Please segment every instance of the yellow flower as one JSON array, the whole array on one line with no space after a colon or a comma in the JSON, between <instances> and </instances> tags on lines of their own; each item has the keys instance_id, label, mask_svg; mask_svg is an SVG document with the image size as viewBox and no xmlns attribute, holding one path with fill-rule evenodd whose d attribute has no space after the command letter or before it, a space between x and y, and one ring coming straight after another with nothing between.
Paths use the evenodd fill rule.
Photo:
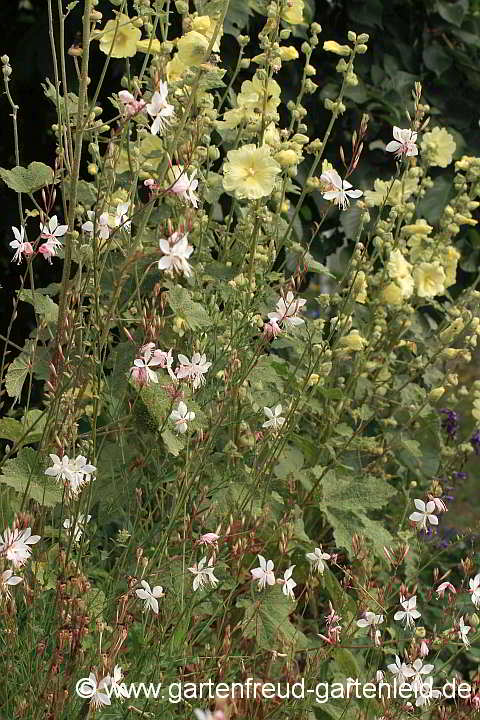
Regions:
<instances>
[{"instance_id":1,"label":"yellow flower","mask_svg":"<svg viewBox=\"0 0 480 720\"><path fill-rule=\"evenodd\" d=\"M284 8L281 14L281 18L287 22L291 24L299 24L303 23L303 18L304 0L287 0L286 6Z\"/></svg>"},{"instance_id":2,"label":"yellow flower","mask_svg":"<svg viewBox=\"0 0 480 720\"><path fill-rule=\"evenodd\" d=\"M367 303L367 286L366 277L364 271L359 271L357 274L353 284L352 291L352 295L356 302L363 304Z\"/></svg>"},{"instance_id":3,"label":"yellow flower","mask_svg":"<svg viewBox=\"0 0 480 720\"><path fill-rule=\"evenodd\" d=\"M446 278L444 270L438 261L430 263L422 262L414 270L414 277L418 297L428 298L432 298L445 292L445 286Z\"/></svg>"},{"instance_id":4,"label":"yellow flower","mask_svg":"<svg viewBox=\"0 0 480 720\"><path fill-rule=\"evenodd\" d=\"M444 260L444 269L446 277L445 282L445 287L449 287L455 283L456 279L456 274L458 261L460 258L460 254L456 248L450 246L447 250L446 257Z\"/></svg>"},{"instance_id":5,"label":"yellow flower","mask_svg":"<svg viewBox=\"0 0 480 720\"><path fill-rule=\"evenodd\" d=\"M160 53L161 49L160 41L156 38L139 40L136 45L138 51L145 53Z\"/></svg>"},{"instance_id":6,"label":"yellow flower","mask_svg":"<svg viewBox=\"0 0 480 720\"><path fill-rule=\"evenodd\" d=\"M199 65L204 61L209 42L207 38L199 32L192 30L180 38L177 43L178 51L178 60L186 67Z\"/></svg>"},{"instance_id":7,"label":"yellow flower","mask_svg":"<svg viewBox=\"0 0 480 720\"><path fill-rule=\"evenodd\" d=\"M133 57L137 51L137 44L140 40L141 36L140 30L134 26L127 15L119 13L116 19L112 19L107 22L104 29L101 33L100 40L100 50L113 58L120 58Z\"/></svg>"},{"instance_id":8,"label":"yellow flower","mask_svg":"<svg viewBox=\"0 0 480 720\"><path fill-rule=\"evenodd\" d=\"M368 341L360 334L358 330L352 329L349 334L341 338L340 343L343 346L348 350L359 351L363 350L368 343Z\"/></svg>"},{"instance_id":9,"label":"yellow flower","mask_svg":"<svg viewBox=\"0 0 480 720\"><path fill-rule=\"evenodd\" d=\"M454 139L445 128L434 127L431 131L424 134L421 144L422 155L430 165L434 166L447 167L452 161L456 146Z\"/></svg>"},{"instance_id":10,"label":"yellow flower","mask_svg":"<svg viewBox=\"0 0 480 720\"><path fill-rule=\"evenodd\" d=\"M210 43L216 28L217 22L216 18L211 18L207 15L203 16L199 16L192 21L191 29L205 36ZM212 52L220 52L220 40L223 34L223 29L221 26L220 28L212 48Z\"/></svg>"},{"instance_id":11,"label":"yellow flower","mask_svg":"<svg viewBox=\"0 0 480 720\"><path fill-rule=\"evenodd\" d=\"M351 54L351 48L347 45L341 45L335 41L332 40L328 41L324 41L323 48L325 51L334 53L334 54L346 57Z\"/></svg>"},{"instance_id":12,"label":"yellow flower","mask_svg":"<svg viewBox=\"0 0 480 720\"><path fill-rule=\"evenodd\" d=\"M407 201L412 194L417 190L419 182L418 178L414 178L406 177L403 186L403 197L402 194L402 184L399 180L395 180L392 185L391 181L383 181L379 179L374 181L374 191L365 191L364 196L369 206L381 206L385 201L387 205L397 205ZM392 186L389 193L390 186Z\"/></svg>"},{"instance_id":13,"label":"yellow flower","mask_svg":"<svg viewBox=\"0 0 480 720\"><path fill-rule=\"evenodd\" d=\"M398 286L404 298L408 298L412 295L414 287L414 282L411 273L412 266L404 257L399 249L391 251L389 260L387 263L387 271L390 277Z\"/></svg>"},{"instance_id":14,"label":"yellow flower","mask_svg":"<svg viewBox=\"0 0 480 720\"><path fill-rule=\"evenodd\" d=\"M415 235L419 235L428 236L432 232L433 228L432 226L428 225L425 219L418 219L414 224L406 225L402 227L402 232L408 236Z\"/></svg>"},{"instance_id":15,"label":"yellow flower","mask_svg":"<svg viewBox=\"0 0 480 720\"><path fill-rule=\"evenodd\" d=\"M383 288L382 293L382 299L387 303L393 305L400 305L404 300L404 296L402 291L399 286L395 282L391 282Z\"/></svg>"},{"instance_id":16,"label":"yellow flower","mask_svg":"<svg viewBox=\"0 0 480 720\"><path fill-rule=\"evenodd\" d=\"M280 164L281 167L288 167L299 163L299 158L294 150L290 149L290 150L286 149L278 152L275 156L276 161Z\"/></svg>"},{"instance_id":17,"label":"yellow flower","mask_svg":"<svg viewBox=\"0 0 480 720\"><path fill-rule=\"evenodd\" d=\"M237 198L256 199L267 196L271 193L274 187L276 177L281 171L280 167L276 161L271 158L269 148L264 146L258 148L252 144L248 144L237 150L230 150L227 154L227 160L224 164L223 170L224 174L223 187L228 192L233 192Z\"/></svg>"},{"instance_id":18,"label":"yellow flower","mask_svg":"<svg viewBox=\"0 0 480 720\"><path fill-rule=\"evenodd\" d=\"M281 60L284 61L296 60L299 56L298 52L294 46L283 46L279 49Z\"/></svg>"},{"instance_id":19,"label":"yellow flower","mask_svg":"<svg viewBox=\"0 0 480 720\"><path fill-rule=\"evenodd\" d=\"M176 54L173 59L168 62L166 67L167 79L168 83L175 83L181 79L186 69L186 67Z\"/></svg>"},{"instance_id":20,"label":"yellow flower","mask_svg":"<svg viewBox=\"0 0 480 720\"><path fill-rule=\"evenodd\" d=\"M265 92L266 94L266 113L271 115L275 113L280 101L281 88L275 80L269 79L265 88L264 81L260 79L256 74L253 79L244 81L241 86L241 90L237 97L237 108L224 112L223 121L217 124L221 127L232 129L238 126L242 121L249 122L253 122L259 119L263 112Z\"/></svg>"}]
</instances>

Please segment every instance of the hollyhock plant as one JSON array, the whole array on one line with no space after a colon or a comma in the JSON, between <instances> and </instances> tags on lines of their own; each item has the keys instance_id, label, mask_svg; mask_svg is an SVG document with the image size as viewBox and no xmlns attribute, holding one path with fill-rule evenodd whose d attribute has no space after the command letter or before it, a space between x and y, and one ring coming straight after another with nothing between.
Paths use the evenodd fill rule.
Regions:
<instances>
[{"instance_id":1,"label":"hollyhock plant","mask_svg":"<svg viewBox=\"0 0 480 720\"><path fill-rule=\"evenodd\" d=\"M33 248L30 242L25 241L25 230L23 226L19 230L12 225L12 229L15 239L9 243L10 247L16 251L11 261L20 264L22 260L22 256L26 258L30 257L33 253Z\"/></svg>"},{"instance_id":2,"label":"hollyhock plant","mask_svg":"<svg viewBox=\"0 0 480 720\"><path fill-rule=\"evenodd\" d=\"M347 181L341 178L336 170L330 170L323 173L319 179L323 182L326 189L321 193L324 199L332 202L343 210L347 208L351 199L357 199L363 195L362 191L352 189L352 185Z\"/></svg>"},{"instance_id":3,"label":"hollyhock plant","mask_svg":"<svg viewBox=\"0 0 480 720\"><path fill-rule=\"evenodd\" d=\"M418 155L418 149L416 145L417 133L409 129L402 129L394 125L393 130L393 134L394 140L389 142L385 148L387 152L393 152L396 158L403 156L409 157Z\"/></svg>"}]
</instances>

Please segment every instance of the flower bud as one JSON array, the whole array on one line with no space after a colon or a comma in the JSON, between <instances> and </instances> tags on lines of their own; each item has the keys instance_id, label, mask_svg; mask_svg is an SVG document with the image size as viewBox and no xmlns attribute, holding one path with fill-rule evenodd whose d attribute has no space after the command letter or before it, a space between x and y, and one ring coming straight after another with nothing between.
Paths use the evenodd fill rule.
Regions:
<instances>
[{"instance_id":1,"label":"flower bud","mask_svg":"<svg viewBox=\"0 0 480 720\"><path fill-rule=\"evenodd\" d=\"M352 42L356 42L357 38L357 37L356 33L352 31L348 31L348 35L347 36L349 41Z\"/></svg>"},{"instance_id":2,"label":"flower bud","mask_svg":"<svg viewBox=\"0 0 480 720\"><path fill-rule=\"evenodd\" d=\"M366 44L360 44L356 46L356 50L357 54L364 54L367 52L368 48Z\"/></svg>"}]
</instances>

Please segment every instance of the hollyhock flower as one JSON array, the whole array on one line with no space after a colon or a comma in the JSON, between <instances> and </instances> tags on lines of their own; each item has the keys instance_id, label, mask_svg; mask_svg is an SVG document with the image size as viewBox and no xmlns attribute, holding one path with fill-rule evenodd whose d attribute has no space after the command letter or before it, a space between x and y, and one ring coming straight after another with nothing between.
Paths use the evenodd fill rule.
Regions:
<instances>
[{"instance_id":1,"label":"hollyhock flower","mask_svg":"<svg viewBox=\"0 0 480 720\"><path fill-rule=\"evenodd\" d=\"M321 174L320 179L325 185L327 189L322 192L322 197L326 200L331 201L343 210L347 208L349 204L349 198L355 199L362 196L363 192L359 190L353 190L351 184L347 181L342 179L338 173L332 169Z\"/></svg>"},{"instance_id":2,"label":"hollyhock flower","mask_svg":"<svg viewBox=\"0 0 480 720\"><path fill-rule=\"evenodd\" d=\"M177 409L172 411L170 415L170 419L174 421L176 425L176 432L183 434L187 431L188 427L187 423L195 419L195 412L189 411L186 405L183 401L180 401Z\"/></svg>"},{"instance_id":3,"label":"hollyhock flower","mask_svg":"<svg viewBox=\"0 0 480 720\"><path fill-rule=\"evenodd\" d=\"M155 91L151 99L151 102L146 105L146 109L150 117L154 118L154 121L151 127L151 132L153 135L162 134L174 116L174 106L167 102L168 86L166 82L160 81L160 87L159 91Z\"/></svg>"},{"instance_id":4,"label":"hollyhock flower","mask_svg":"<svg viewBox=\"0 0 480 720\"><path fill-rule=\"evenodd\" d=\"M456 149L456 144L453 136L449 134L445 128L436 127L424 134L421 143L422 157L427 160L428 164L433 166L446 167L452 162L453 156Z\"/></svg>"},{"instance_id":5,"label":"hollyhock flower","mask_svg":"<svg viewBox=\"0 0 480 720\"><path fill-rule=\"evenodd\" d=\"M432 298L445 293L446 285L446 276L443 268L439 261L430 262L422 262L415 267L413 272L417 294L421 298Z\"/></svg>"},{"instance_id":6,"label":"hollyhock flower","mask_svg":"<svg viewBox=\"0 0 480 720\"><path fill-rule=\"evenodd\" d=\"M297 584L291 576L295 565L293 565L284 572L284 578L278 581L282 586L282 590L283 594L295 601L295 596L293 590Z\"/></svg>"},{"instance_id":7,"label":"hollyhock flower","mask_svg":"<svg viewBox=\"0 0 480 720\"><path fill-rule=\"evenodd\" d=\"M426 503L420 499L415 499L414 503L417 510L410 515L409 519L419 525L420 529L427 530L427 522L433 525L438 525L438 517L434 514L435 508L435 504L432 500Z\"/></svg>"},{"instance_id":8,"label":"hollyhock flower","mask_svg":"<svg viewBox=\"0 0 480 720\"><path fill-rule=\"evenodd\" d=\"M394 125L393 130L393 134L394 140L389 142L385 148L387 152L393 152L397 158L402 155L405 155L406 157L418 155L418 149L416 145L417 133L408 129L401 129Z\"/></svg>"},{"instance_id":9,"label":"hollyhock flower","mask_svg":"<svg viewBox=\"0 0 480 720\"><path fill-rule=\"evenodd\" d=\"M43 223L40 227L41 234L41 238L50 241L54 244L61 245L61 244L58 238L64 236L68 229L68 225L58 225L57 215L53 215L49 220L48 224Z\"/></svg>"},{"instance_id":10,"label":"hollyhock flower","mask_svg":"<svg viewBox=\"0 0 480 720\"><path fill-rule=\"evenodd\" d=\"M281 428L285 422L285 418L281 416L282 410L282 405L278 403L276 407L271 409L267 407L264 407L264 412L268 420L263 423L262 427L267 428L272 427L274 431Z\"/></svg>"},{"instance_id":11,"label":"hollyhock flower","mask_svg":"<svg viewBox=\"0 0 480 720\"><path fill-rule=\"evenodd\" d=\"M454 586L449 582L444 582L440 584L436 590L437 598L443 598L444 594L447 589L454 594L456 594L456 590Z\"/></svg>"},{"instance_id":12,"label":"hollyhock flower","mask_svg":"<svg viewBox=\"0 0 480 720\"><path fill-rule=\"evenodd\" d=\"M286 297L281 297L277 302L276 311L268 314L270 321L274 320L278 323L283 323L288 328L294 328L304 323L304 320L298 316L298 314L306 303L306 300L299 298L295 299L292 291L288 291Z\"/></svg>"},{"instance_id":13,"label":"hollyhock flower","mask_svg":"<svg viewBox=\"0 0 480 720\"><path fill-rule=\"evenodd\" d=\"M476 608L480 608L480 572L474 578L469 580L469 591L471 594L471 599Z\"/></svg>"},{"instance_id":14,"label":"hollyhock flower","mask_svg":"<svg viewBox=\"0 0 480 720\"><path fill-rule=\"evenodd\" d=\"M146 104L143 99L136 99L130 92L126 90L121 90L118 94L119 99L122 104L122 108L125 113L128 117L132 117L140 112L145 109Z\"/></svg>"},{"instance_id":15,"label":"hollyhock flower","mask_svg":"<svg viewBox=\"0 0 480 720\"><path fill-rule=\"evenodd\" d=\"M134 360L134 365L130 369L130 374L135 383L141 387L150 383L158 383L158 378L152 367L162 366L162 358L153 351L154 343L149 343L139 350L143 352L143 356Z\"/></svg>"},{"instance_id":16,"label":"hollyhock flower","mask_svg":"<svg viewBox=\"0 0 480 720\"><path fill-rule=\"evenodd\" d=\"M108 224L109 217L107 212L103 212L98 218L96 224L96 228L98 236L103 240L109 239L110 231ZM87 211L88 220L81 225L83 231L89 234L94 233L95 221L95 211Z\"/></svg>"},{"instance_id":17,"label":"hollyhock flower","mask_svg":"<svg viewBox=\"0 0 480 720\"><path fill-rule=\"evenodd\" d=\"M258 589L263 590L267 584L271 586L276 582L273 570L274 568L274 563L270 560L266 561L262 555L258 555L260 567L250 570L253 580L258 580Z\"/></svg>"},{"instance_id":18,"label":"hollyhock flower","mask_svg":"<svg viewBox=\"0 0 480 720\"><path fill-rule=\"evenodd\" d=\"M11 597L9 587L14 586L22 582L22 578L13 574L13 572L10 568L1 573L0 576L0 596L2 594L8 598Z\"/></svg>"},{"instance_id":19,"label":"hollyhock flower","mask_svg":"<svg viewBox=\"0 0 480 720\"><path fill-rule=\"evenodd\" d=\"M113 58L122 58L133 57L137 51L137 43L141 38L141 30L134 26L128 15L122 13L118 13L116 19L112 19L108 20L103 30L98 34L100 42L99 45L101 51L105 54Z\"/></svg>"},{"instance_id":20,"label":"hollyhock flower","mask_svg":"<svg viewBox=\"0 0 480 720\"><path fill-rule=\"evenodd\" d=\"M197 352L193 354L191 361L184 354L179 354L178 359L181 365L175 370L177 379L189 379L193 380L192 386L196 390L200 385L205 384L205 380L204 376L212 365L212 363L206 361L206 354L201 354Z\"/></svg>"},{"instance_id":21,"label":"hollyhock flower","mask_svg":"<svg viewBox=\"0 0 480 720\"><path fill-rule=\"evenodd\" d=\"M0 534L0 556L4 555L7 560L12 563L14 567L20 567L24 565L26 561L30 558L31 550L30 546L37 543L42 537L35 535L31 535L31 528L29 527L23 530L16 528L12 530L8 528L4 530L3 538Z\"/></svg>"},{"instance_id":22,"label":"hollyhock flower","mask_svg":"<svg viewBox=\"0 0 480 720\"><path fill-rule=\"evenodd\" d=\"M198 181L195 177L197 170L193 171L190 177L182 167L177 165L170 168L167 175L167 178L170 185L168 192L177 195L186 202L192 204L196 209L198 206L198 198L195 192L198 186Z\"/></svg>"},{"instance_id":23,"label":"hollyhock flower","mask_svg":"<svg viewBox=\"0 0 480 720\"><path fill-rule=\"evenodd\" d=\"M196 564L190 568L187 569L195 576L193 582L193 590L202 589L206 584L210 584L214 588L218 582L218 580L214 575L213 557L210 558L206 567L205 568L206 557L203 557L198 564Z\"/></svg>"},{"instance_id":24,"label":"hollyhock flower","mask_svg":"<svg viewBox=\"0 0 480 720\"><path fill-rule=\"evenodd\" d=\"M331 557L331 555L323 552L321 547L315 549L313 553L306 553L306 557L310 562L312 566L312 570L319 573L323 575L325 568L325 560L329 560Z\"/></svg>"},{"instance_id":25,"label":"hollyhock flower","mask_svg":"<svg viewBox=\"0 0 480 720\"><path fill-rule=\"evenodd\" d=\"M174 232L168 239L160 239L159 244L163 256L158 262L158 268L172 275L174 271L182 274L186 277L191 277L192 273L192 269L187 260L193 252L193 246L188 244L188 233L184 235L178 232Z\"/></svg>"},{"instance_id":26,"label":"hollyhock flower","mask_svg":"<svg viewBox=\"0 0 480 720\"><path fill-rule=\"evenodd\" d=\"M88 514L86 517L84 514L79 514L77 518L66 518L63 523L63 527L68 530L71 530L73 535L73 541L78 544L85 529L86 524L90 521L92 515Z\"/></svg>"},{"instance_id":27,"label":"hollyhock flower","mask_svg":"<svg viewBox=\"0 0 480 720\"><path fill-rule=\"evenodd\" d=\"M12 262L21 263L23 254L26 258L33 254L33 248L30 242L25 241L25 230L22 226L19 231L16 227L12 226L12 229L15 239L9 243L10 247L16 251L12 259Z\"/></svg>"},{"instance_id":28,"label":"hollyhock flower","mask_svg":"<svg viewBox=\"0 0 480 720\"><path fill-rule=\"evenodd\" d=\"M281 171L280 165L271 157L269 147L265 145L258 147L253 144L248 144L238 149L228 151L226 160L223 167L223 186L226 191L234 194L237 199L244 199L255 200L270 195L274 189L276 177Z\"/></svg>"},{"instance_id":29,"label":"hollyhock flower","mask_svg":"<svg viewBox=\"0 0 480 720\"><path fill-rule=\"evenodd\" d=\"M152 589L147 581L143 580L141 581L142 589L137 589L136 594L140 599L144 600L144 610L146 611L150 609L157 615L159 610L158 599L164 597L163 586L156 586Z\"/></svg>"},{"instance_id":30,"label":"hollyhock flower","mask_svg":"<svg viewBox=\"0 0 480 720\"><path fill-rule=\"evenodd\" d=\"M460 618L458 632L459 638L467 648L471 646L467 636L471 629L471 626L465 625L464 619L462 615Z\"/></svg>"},{"instance_id":31,"label":"hollyhock flower","mask_svg":"<svg viewBox=\"0 0 480 720\"><path fill-rule=\"evenodd\" d=\"M400 611L397 611L394 616L394 619L398 621L405 621L405 627L408 627L415 624L415 620L421 617L421 613L416 609L416 596L412 596L412 597L406 600L402 595L400 598L400 604L404 610Z\"/></svg>"},{"instance_id":32,"label":"hollyhock flower","mask_svg":"<svg viewBox=\"0 0 480 720\"><path fill-rule=\"evenodd\" d=\"M384 615L377 615L372 612L368 611L364 613L364 617L356 621L357 626L363 628L377 625L383 623L384 619Z\"/></svg>"}]
</instances>

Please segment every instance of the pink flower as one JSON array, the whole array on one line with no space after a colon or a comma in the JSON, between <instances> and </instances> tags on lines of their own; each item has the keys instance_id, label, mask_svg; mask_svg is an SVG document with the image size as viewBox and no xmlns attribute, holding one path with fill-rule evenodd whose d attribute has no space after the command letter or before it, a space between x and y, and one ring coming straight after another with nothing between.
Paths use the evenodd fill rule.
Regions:
<instances>
[{"instance_id":1,"label":"pink flower","mask_svg":"<svg viewBox=\"0 0 480 720\"><path fill-rule=\"evenodd\" d=\"M33 248L30 242L25 241L25 232L24 227L20 227L20 231L15 227L12 226L12 230L15 237L15 239L9 243L10 247L16 251L12 259L12 262L17 262L17 264L20 264L22 260L22 254L26 258L33 254Z\"/></svg>"},{"instance_id":2,"label":"pink flower","mask_svg":"<svg viewBox=\"0 0 480 720\"><path fill-rule=\"evenodd\" d=\"M191 361L184 354L179 354L178 358L180 365L176 370L176 375L178 379L189 379L193 380L192 387L196 390L200 385L205 384L205 380L204 376L213 363L206 361L206 355L197 352L193 354Z\"/></svg>"},{"instance_id":3,"label":"pink flower","mask_svg":"<svg viewBox=\"0 0 480 720\"><path fill-rule=\"evenodd\" d=\"M203 544L214 547L218 549L218 540L220 536L215 533L207 533L202 535L201 535L198 541L197 540L198 544Z\"/></svg>"},{"instance_id":4,"label":"pink flower","mask_svg":"<svg viewBox=\"0 0 480 720\"><path fill-rule=\"evenodd\" d=\"M295 299L292 291L288 291L286 297L280 297L276 306L276 311L268 314L270 322L283 323L286 328L294 328L304 323L304 320L298 316L298 314L306 303L306 300L301 298Z\"/></svg>"},{"instance_id":5,"label":"pink flower","mask_svg":"<svg viewBox=\"0 0 480 720\"><path fill-rule=\"evenodd\" d=\"M127 90L123 90L118 93L118 96L124 108L122 108L127 116L130 117L139 113L145 108L146 104L143 99L135 99L133 95Z\"/></svg>"},{"instance_id":6,"label":"pink flower","mask_svg":"<svg viewBox=\"0 0 480 720\"><path fill-rule=\"evenodd\" d=\"M454 586L449 582L444 582L440 584L436 590L437 596L439 598L443 598L444 594L447 589L454 594L456 594L456 590Z\"/></svg>"},{"instance_id":7,"label":"pink flower","mask_svg":"<svg viewBox=\"0 0 480 720\"><path fill-rule=\"evenodd\" d=\"M195 178L196 170L193 171L190 177L188 175L181 166L172 166L169 173L173 178L173 183L169 189L170 193L177 195L185 201L185 202L190 203L196 208L198 207L198 197L194 194L198 186L198 180Z\"/></svg>"},{"instance_id":8,"label":"pink flower","mask_svg":"<svg viewBox=\"0 0 480 720\"><path fill-rule=\"evenodd\" d=\"M406 157L418 155L418 149L416 145L417 133L409 129L402 129L395 126L393 128L393 135L395 140L389 142L385 148L387 152L393 152L396 158L404 154Z\"/></svg>"},{"instance_id":9,"label":"pink flower","mask_svg":"<svg viewBox=\"0 0 480 720\"><path fill-rule=\"evenodd\" d=\"M154 343L149 343L140 349L141 354L143 351L143 357L134 359L134 366L130 368L130 374L135 383L141 386L147 385L152 382L154 383L158 383L158 379L156 374L151 368L160 365L162 361L160 357L156 357L153 351Z\"/></svg>"},{"instance_id":10,"label":"pink flower","mask_svg":"<svg viewBox=\"0 0 480 720\"><path fill-rule=\"evenodd\" d=\"M12 563L14 567L21 567L29 558L31 554L31 550L30 545L36 544L41 538L36 535L31 535L31 528L29 527L23 530L16 528L11 531L8 527L4 532L3 539L0 534L0 555L4 555L8 561Z\"/></svg>"},{"instance_id":11,"label":"pink flower","mask_svg":"<svg viewBox=\"0 0 480 720\"><path fill-rule=\"evenodd\" d=\"M277 320L274 318L269 321L269 322L264 324L263 329L263 335L265 339L269 340L274 339L283 332L279 325Z\"/></svg>"},{"instance_id":12,"label":"pink flower","mask_svg":"<svg viewBox=\"0 0 480 720\"><path fill-rule=\"evenodd\" d=\"M56 256L58 247L61 247L61 242L54 240L50 240L44 243L38 247L38 252L43 255L46 260L51 264L51 258Z\"/></svg>"}]
</instances>

